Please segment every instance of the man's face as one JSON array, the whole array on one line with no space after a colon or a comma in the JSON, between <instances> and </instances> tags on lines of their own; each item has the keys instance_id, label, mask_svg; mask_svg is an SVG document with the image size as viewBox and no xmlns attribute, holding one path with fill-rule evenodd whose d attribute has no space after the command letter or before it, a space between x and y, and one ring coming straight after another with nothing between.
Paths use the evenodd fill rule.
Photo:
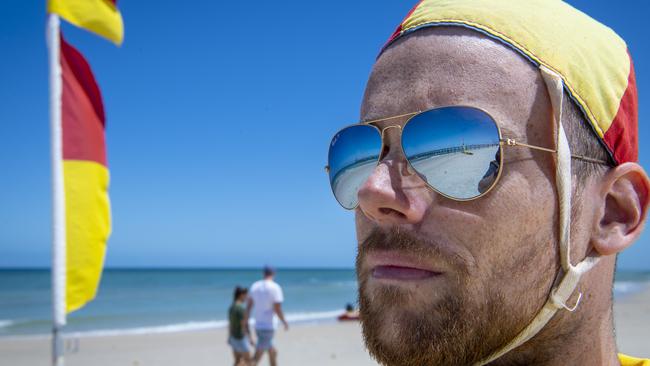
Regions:
<instances>
[{"instance_id":1,"label":"man's face","mask_svg":"<svg viewBox=\"0 0 650 366\"><path fill-rule=\"evenodd\" d=\"M556 237L557 223L552 155L523 148L508 148L503 151L504 165L500 181L487 196L468 202L453 201L435 193L406 163L399 146L399 129L387 129L382 160L360 191L356 219L358 244L357 271L360 286L359 299L364 336L369 350L381 363L405 365L470 364L483 358L509 341L527 325L546 300L558 267ZM535 145L553 147L551 105L539 71L526 60L501 44L474 32L457 28L421 29L391 46L377 61L367 86L362 108L362 119L368 120L449 105L467 105L483 109L495 118L505 136ZM403 119L379 123L379 127L407 122Z\"/></svg>"}]
</instances>

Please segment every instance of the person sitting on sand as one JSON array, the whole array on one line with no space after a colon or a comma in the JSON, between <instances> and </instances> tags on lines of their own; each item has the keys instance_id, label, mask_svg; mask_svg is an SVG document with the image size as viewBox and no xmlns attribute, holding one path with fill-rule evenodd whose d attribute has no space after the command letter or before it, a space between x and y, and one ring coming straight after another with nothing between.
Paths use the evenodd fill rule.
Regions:
<instances>
[{"instance_id":1,"label":"person sitting on sand","mask_svg":"<svg viewBox=\"0 0 650 366\"><path fill-rule=\"evenodd\" d=\"M237 286L234 291L234 300L228 311L229 327L229 333L228 344L232 347L234 358L234 366L246 366L251 365L250 349L249 344L254 347L254 343L250 335L248 321L246 314L245 303L247 299L248 289Z\"/></svg>"},{"instance_id":2,"label":"person sitting on sand","mask_svg":"<svg viewBox=\"0 0 650 366\"><path fill-rule=\"evenodd\" d=\"M625 43L614 31L560 0L422 0L410 11L378 55L369 78L361 106L361 122L338 131L329 143L328 168L335 168L361 157L377 161L373 169L358 169L328 176L336 199L346 209L354 209L358 246L356 263L362 331L367 349L382 365L548 365L650 366L650 361L618 354L613 321L612 290L617 254L631 246L643 230L650 199L650 180L637 161L639 145L637 95L634 67ZM463 157L462 165L452 156L426 157L455 140L459 132L490 148ZM492 147L501 151L495 175L480 192L476 187L488 167Z\"/></svg>"},{"instance_id":3,"label":"person sitting on sand","mask_svg":"<svg viewBox=\"0 0 650 366\"><path fill-rule=\"evenodd\" d=\"M339 322L340 321L357 320L359 319L359 313L351 303L348 303L345 308L345 312L338 317Z\"/></svg>"}]
</instances>

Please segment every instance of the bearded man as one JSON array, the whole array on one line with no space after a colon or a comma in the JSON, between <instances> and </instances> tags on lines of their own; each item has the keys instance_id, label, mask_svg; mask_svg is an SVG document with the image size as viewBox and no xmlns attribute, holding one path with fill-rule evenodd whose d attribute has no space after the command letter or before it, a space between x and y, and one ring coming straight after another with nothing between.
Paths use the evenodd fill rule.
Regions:
<instances>
[{"instance_id":1,"label":"bearded man","mask_svg":"<svg viewBox=\"0 0 650 366\"><path fill-rule=\"evenodd\" d=\"M423 0L410 12L382 50L372 70L361 106L361 123L341 129L331 141L327 167L334 196L345 209L355 209L358 243L357 269L361 319L366 346L374 358L384 365L650 365L650 361L617 354L612 313L612 286L617 254L632 244L641 233L649 201L650 181L637 161L637 96L633 65L624 41L608 28L559 0Z\"/></svg>"}]
</instances>

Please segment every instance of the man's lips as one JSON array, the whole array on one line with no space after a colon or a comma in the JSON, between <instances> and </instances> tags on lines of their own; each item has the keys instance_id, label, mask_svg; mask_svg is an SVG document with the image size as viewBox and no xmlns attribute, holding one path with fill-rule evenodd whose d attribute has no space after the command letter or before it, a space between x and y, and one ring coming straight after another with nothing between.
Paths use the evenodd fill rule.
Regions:
<instances>
[{"instance_id":1,"label":"man's lips","mask_svg":"<svg viewBox=\"0 0 650 366\"><path fill-rule=\"evenodd\" d=\"M443 273L435 268L420 257L411 256L395 251L375 251L368 254L367 259L367 265L371 270L372 277L378 279L387 279L407 281L417 280L421 280L434 277Z\"/></svg>"},{"instance_id":2,"label":"man's lips","mask_svg":"<svg viewBox=\"0 0 650 366\"><path fill-rule=\"evenodd\" d=\"M373 268L372 273L372 277L379 279L388 279L408 281L413 280L421 280L433 277L438 275L441 273L416 268L387 265L388 266L381 265Z\"/></svg>"}]
</instances>

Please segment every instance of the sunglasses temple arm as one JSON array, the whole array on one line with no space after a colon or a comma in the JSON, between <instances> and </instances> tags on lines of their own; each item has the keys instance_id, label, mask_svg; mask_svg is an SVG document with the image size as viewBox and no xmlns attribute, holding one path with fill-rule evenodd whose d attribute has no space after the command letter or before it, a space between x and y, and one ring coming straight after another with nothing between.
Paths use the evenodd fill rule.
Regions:
<instances>
[{"instance_id":1,"label":"sunglasses temple arm","mask_svg":"<svg viewBox=\"0 0 650 366\"><path fill-rule=\"evenodd\" d=\"M572 158L584 161L602 165L606 166L610 166L610 163L607 162L602 160L588 157L581 155L576 155L572 154L571 156Z\"/></svg>"},{"instance_id":2,"label":"sunglasses temple arm","mask_svg":"<svg viewBox=\"0 0 650 366\"><path fill-rule=\"evenodd\" d=\"M526 147L534 150L543 151L553 153L557 153L556 150L528 144L516 141L515 139L506 138L506 139L499 140L502 146ZM571 156L572 158L589 162L603 165L607 166L611 165L606 161L602 160L588 157L581 155L576 155L572 154Z\"/></svg>"}]
</instances>

